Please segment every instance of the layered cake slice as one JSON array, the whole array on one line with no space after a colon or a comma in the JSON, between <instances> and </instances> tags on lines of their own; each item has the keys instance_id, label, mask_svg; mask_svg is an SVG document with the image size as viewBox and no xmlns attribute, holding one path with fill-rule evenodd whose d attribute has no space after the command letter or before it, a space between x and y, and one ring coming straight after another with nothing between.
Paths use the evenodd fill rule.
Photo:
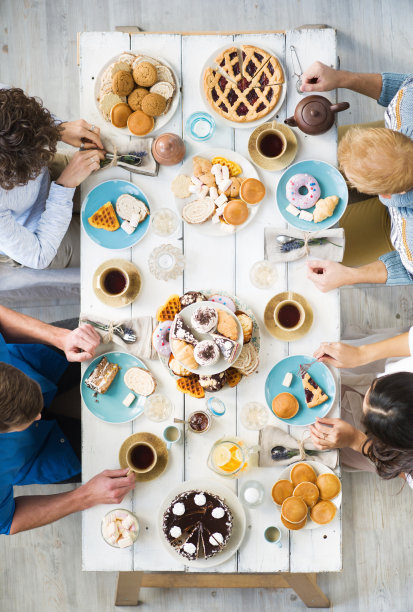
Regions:
<instances>
[{"instance_id":1,"label":"layered cake slice","mask_svg":"<svg viewBox=\"0 0 413 612\"><path fill-rule=\"evenodd\" d=\"M85 384L94 391L101 394L106 393L113 382L120 368L118 364L111 362L104 356L86 380L85 379Z\"/></svg>"},{"instance_id":2,"label":"layered cake slice","mask_svg":"<svg viewBox=\"0 0 413 612\"><path fill-rule=\"evenodd\" d=\"M181 315L177 314L171 326L170 334L170 338L184 341L195 346L198 342L190 329L186 324L184 320Z\"/></svg>"},{"instance_id":3,"label":"layered cake slice","mask_svg":"<svg viewBox=\"0 0 413 612\"><path fill-rule=\"evenodd\" d=\"M313 408L325 402L329 397L319 385L312 379L308 373L301 373L305 396L305 400L308 408Z\"/></svg>"},{"instance_id":4,"label":"layered cake slice","mask_svg":"<svg viewBox=\"0 0 413 612\"><path fill-rule=\"evenodd\" d=\"M211 493L204 491L193 490L178 494L164 513L162 528L166 539L177 551L181 555L190 560L194 560L198 558L210 558L222 550L227 544L232 532L233 520L231 511L221 498Z\"/></svg>"},{"instance_id":5,"label":"layered cake slice","mask_svg":"<svg viewBox=\"0 0 413 612\"><path fill-rule=\"evenodd\" d=\"M234 359L240 345L239 343L224 336L220 334L216 333L210 334L217 345L224 358L228 363L232 363Z\"/></svg>"}]
</instances>

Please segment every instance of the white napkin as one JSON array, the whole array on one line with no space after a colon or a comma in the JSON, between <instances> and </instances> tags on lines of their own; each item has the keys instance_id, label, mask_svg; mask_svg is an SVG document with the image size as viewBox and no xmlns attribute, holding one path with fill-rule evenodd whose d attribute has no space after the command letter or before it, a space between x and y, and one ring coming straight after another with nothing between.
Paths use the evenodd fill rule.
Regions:
<instances>
[{"instance_id":1,"label":"white napkin","mask_svg":"<svg viewBox=\"0 0 413 612\"><path fill-rule=\"evenodd\" d=\"M283 430L275 426L267 426L260 431L259 438L259 444L260 448L258 465L261 467L274 467L278 465L288 465L303 460L318 461L333 469L337 466L338 460L338 450L333 450L323 453L317 453L317 455L306 455L305 451L291 458L275 462L271 456L271 449L275 446L279 445L287 448L296 449L300 449L300 442ZM310 441L306 439L306 435L309 435L309 431L305 430L303 436L303 449L316 450Z\"/></svg>"},{"instance_id":2,"label":"white napkin","mask_svg":"<svg viewBox=\"0 0 413 612\"><path fill-rule=\"evenodd\" d=\"M338 262L342 261L344 252L345 242L344 229L338 228L323 230L312 232L307 232L291 227L283 228L268 227L264 229L264 240L265 258L275 263L280 262L286 262L296 260L306 256L316 259L327 259ZM326 238L330 241L322 245L308 244L305 246L286 252L280 252L280 246L276 240L279 235L285 235L301 239L307 242L319 238Z\"/></svg>"},{"instance_id":3,"label":"white napkin","mask_svg":"<svg viewBox=\"0 0 413 612\"><path fill-rule=\"evenodd\" d=\"M104 324L109 327L121 324L132 329L138 337L135 343L126 343L117 335L109 330L105 331L95 328L100 335L104 344L114 343L121 347L125 351L143 360L157 358L157 354L152 344L152 334L157 321L151 316L142 316L130 319L111 321L95 315L91 315L82 313L79 319L79 325L88 321Z\"/></svg>"},{"instance_id":4,"label":"white napkin","mask_svg":"<svg viewBox=\"0 0 413 612\"><path fill-rule=\"evenodd\" d=\"M134 167L133 172L145 175L153 176L157 176L159 167L152 154L152 144L154 140L153 138L137 138L139 137L124 138L125 142L120 144L120 138L115 146L108 137L106 138L101 138L106 150L107 151L116 155L123 155L134 152L135 153L144 152L147 154L142 157L142 162L140 166ZM112 167L116 165L116 160L111 160L113 161L102 169L103 170Z\"/></svg>"}]
</instances>

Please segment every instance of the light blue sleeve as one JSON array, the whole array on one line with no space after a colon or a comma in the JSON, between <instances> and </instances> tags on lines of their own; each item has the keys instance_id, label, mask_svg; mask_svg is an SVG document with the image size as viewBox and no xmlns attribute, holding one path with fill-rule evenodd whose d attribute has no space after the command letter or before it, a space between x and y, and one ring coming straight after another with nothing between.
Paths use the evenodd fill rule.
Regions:
<instances>
[{"instance_id":1,"label":"light blue sleeve","mask_svg":"<svg viewBox=\"0 0 413 612\"><path fill-rule=\"evenodd\" d=\"M27 267L37 269L44 269L49 265L55 256L58 248L68 228L72 217L73 199L75 188L67 188L52 182L45 205L45 209L40 218L37 229L33 232L16 222L10 210L0 210L0 250L15 261Z\"/></svg>"},{"instance_id":2,"label":"light blue sleeve","mask_svg":"<svg viewBox=\"0 0 413 612\"><path fill-rule=\"evenodd\" d=\"M382 72L382 89L380 97L378 100L378 104L382 106L387 107L390 103L393 98L397 93L401 87L403 82L410 75L406 74L398 73Z\"/></svg>"},{"instance_id":3,"label":"light blue sleeve","mask_svg":"<svg viewBox=\"0 0 413 612\"><path fill-rule=\"evenodd\" d=\"M413 284L413 278L408 272L403 265L399 254L397 251L393 251L380 256L379 258L384 264L386 267L388 276L387 278L386 285L402 285Z\"/></svg>"},{"instance_id":4,"label":"light blue sleeve","mask_svg":"<svg viewBox=\"0 0 413 612\"><path fill-rule=\"evenodd\" d=\"M12 522L15 510L15 503L13 495L13 487L10 485L5 487L5 489L1 491L2 498L0 500L0 534L4 534L9 535Z\"/></svg>"}]
</instances>

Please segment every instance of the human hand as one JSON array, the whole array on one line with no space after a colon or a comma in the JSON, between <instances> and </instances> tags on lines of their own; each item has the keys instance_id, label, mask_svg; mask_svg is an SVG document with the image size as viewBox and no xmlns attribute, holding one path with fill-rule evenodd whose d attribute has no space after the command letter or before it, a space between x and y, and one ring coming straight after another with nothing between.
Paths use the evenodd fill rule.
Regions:
<instances>
[{"instance_id":1,"label":"human hand","mask_svg":"<svg viewBox=\"0 0 413 612\"><path fill-rule=\"evenodd\" d=\"M352 368L357 367L363 364L362 353L362 346L353 346L340 342L326 342L321 344L319 348L314 353L314 357L319 361L333 366L337 368Z\"/></svg>"},{"instance_id":2,"label":"human hand","mask_svg":"<svg viewBox=\"0 0 413 612\"><path fill-rule=\"evenodd\" d=\"M100 168L100 160L105 158L105 154L103 150L94 149L92 150L79 151L74 154L69 163L65 168L59 177L56 182L62 186L71 188L76 187L88 177L93 172Z\"/></svg>"},{"instance_id":3,"label":"human hand","mask_svg":"<svg viewBox=\"0 0 413 612\"><path fill-rule=\"evenodd\" d=\"M315 423L310 426L311 439L316 449L324 450L348 447L356 450L360 450L362 442L362 437L365 438L365 435L350 424L343 420L338 418L317 418Z\"/></svg>"},{"instance_id":4,"label":"human hand","mask_svg":"<svg viewBox=\"0 0 413 612\"><path fill-rule=\"evenodd\" d=\"M100 345L101 338L97 331L90 324L84 324L72 331L64 330L66 332L61 347L65 353L66 357L69 362L82 362L94 357L95 349Z\"/></svg>"},{"instance_id":5,"label":"human hand","mask_svg":"<svg viewBox=\"0 0 413 612\"><path fill-rule=\"evenodd\" d=\"M308 68L303 72L302 79L301 91L306 92L321 92L333 90L341 86L341 75L340 71L318 61L316 61Z\"/></svg>"},{"instance_id":6,"label":"human hand","mask_svg":"<svg viewBox=\"0 0 413 612\"><path fill-rule=\"evenodd\" d=\"M128 468L124 469L110 470L105 470L92 478L80 488L79 493L83 496L85 508L94 506L98 504L119 504L129 492L135 488L136 481L133 473L128 475Z\"/></svg>"},{"instance_id":7,"label":"human hand","mask_svg":"<svg viewBox=\"0 0 413 612\"><path fill-rule=\"evenodd\" d=\"M83 145L83 149L93 149L97 147L103 150L104 148L100 138L100 128L90 124L82 119L69 122L65 122L60 125L61 140L66 143L78 148Z\"/></svg>"},{"instance_id":8,"label":"human hand","mask_svg":"<svg viewBox=\"0 0 413 612\"><path fill-rule=\"evenodd\" d=\"M321 292L327 292L331 290L347 284L351 284L351 273L352 269L336 262L327 260L315 260L307 262L308 271L307 272L307 276Z\"/></svg>"}]
</instances>

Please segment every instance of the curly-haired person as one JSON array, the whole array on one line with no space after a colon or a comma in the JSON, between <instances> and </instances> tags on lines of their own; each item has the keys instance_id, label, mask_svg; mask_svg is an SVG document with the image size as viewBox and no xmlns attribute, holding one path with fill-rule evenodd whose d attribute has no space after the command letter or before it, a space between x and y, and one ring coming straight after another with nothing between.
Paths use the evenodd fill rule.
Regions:
<instances>
[{"instance_id":1,"label":"curly-haired person","mask_svg":"<svg viewBox=\"0 0 413 612\"><path fill-rule=\"evenodd\" d=\"M79 215L72 215L75 188L94 171L98 169L100 160L104 158L104 150L99 134L99 129L82 120L59 123L37 98L28 96L19 88L8 88L0 83L0 265L19 265L37 269L79 267ZM58 140L81 149L70 158L56 154Z\"/></svg>"}]
</instances>

